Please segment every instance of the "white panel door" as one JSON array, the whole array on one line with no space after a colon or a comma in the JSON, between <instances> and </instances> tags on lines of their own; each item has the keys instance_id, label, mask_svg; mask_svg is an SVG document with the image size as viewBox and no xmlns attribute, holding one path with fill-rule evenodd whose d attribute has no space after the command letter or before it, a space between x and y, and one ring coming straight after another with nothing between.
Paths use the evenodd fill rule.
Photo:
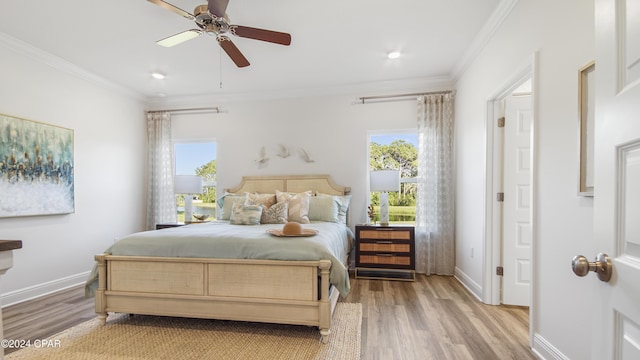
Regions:
<instances>
[{"instance_id":1,"label":"white panel door","mask_svg":"<svg viewBox=\"0 0 640 360\"><path fill-rule=\"evenodd\" d=\"M613 263L613 276L609 282L602 282L590 274L588 280L593 282L594 288L590 297L594 302L593 317L592 359L640 359L640 0L595 0L596 36L595 80L596 86L595 122L594 233L595 251L609 254Z\"/></svg>"},{"instance_id":2,"label":"white panel door","mask_svg":"<svg viewBox=\"0 0 640 360\"><path fill-rule=\"evenodd\" d=\"M529 297L531 281L531 179L531 152L532 124L533 118L531 103L531 95L525 96L510 96L506 99L505 110L503 180L504 195L503 212L502 262L503 268L502 303L512 305L529 306Z\"/></svg>"}]
</instances>

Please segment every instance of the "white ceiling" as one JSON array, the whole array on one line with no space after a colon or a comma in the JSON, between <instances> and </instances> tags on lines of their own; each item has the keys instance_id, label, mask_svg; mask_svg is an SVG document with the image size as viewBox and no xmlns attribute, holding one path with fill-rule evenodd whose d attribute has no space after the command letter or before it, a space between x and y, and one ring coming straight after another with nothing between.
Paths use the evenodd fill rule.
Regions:
<instances>
[{"instance_id":1,"label":"white ceiling","mask_svg":"<svg viewBox=\"0 0 640 360\"><path fill-rule=\"evenodd\" d=\"M505 0L333 0L315 1L293 0L230 0L227 10L231 23L291 33L293 42L288 47L234 36L233 41L252 64L246 68L237 68L219 47L214 37L204 35L171 48L161 47L154 42L187 29L197 28L193 22L145 0L69 0L47 1L0 0L0 41L18 43L21 47L36 48L39 53L92 75L151 102L172 98L184 98L198 96L225 96L242 94L300 92L328 89L352 88L365 85L370 89L381 88L390 83L428 84L449 81L463 68L471 50L483 41L479 38L487 35L487 25ZM205 4L206 0L168 0L174 5L190 12L198 5ZM402 56L395 60L386 59L387 51L402 51ZM150 76L154 70L166 74L166 80L156 80Z\"/></svg>"}]
</instances>

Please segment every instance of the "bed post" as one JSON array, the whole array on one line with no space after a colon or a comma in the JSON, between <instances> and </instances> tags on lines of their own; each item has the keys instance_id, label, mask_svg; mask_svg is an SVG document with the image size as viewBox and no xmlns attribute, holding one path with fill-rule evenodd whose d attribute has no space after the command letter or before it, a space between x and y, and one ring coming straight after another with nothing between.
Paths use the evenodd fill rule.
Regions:
<instances>
[{"instance_id":1,"label":"bed post","mask_svg":"<svg viewBox=\"0 0 640 360\"><path fill-rule=\"evenodd\" d=\"M95 293L95 311L98 315L101 325L106 325L107 312L105 311L106 303L105 305L106 300L105 296L106 286L106 260L105 255L95 255L95 260L97 261L98 271L98 288Z\"/></svg>"},{"instance_id":2,"label":"bed post","mask_svg":"<svg viewBox=\"0 0 640 360\"><path fill-rule=\"evenodd\" d=\"M327 343L330 332L331 316L331 305L329 299L329 270L331 266L331 260L320 260L319 266L321 274L321 296L319 308L319 326L322 343Z\"/></svg>"}]
</instances>

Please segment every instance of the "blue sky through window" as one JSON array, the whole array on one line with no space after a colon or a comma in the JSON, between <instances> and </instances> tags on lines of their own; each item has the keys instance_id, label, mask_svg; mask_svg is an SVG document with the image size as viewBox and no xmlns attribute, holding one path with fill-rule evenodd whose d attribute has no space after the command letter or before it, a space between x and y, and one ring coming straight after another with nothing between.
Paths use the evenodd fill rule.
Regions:
<instances>
[{"instance_id":1,"label":"blue sky through window","mask_svg":"<svg viewBox=\"0 0 640 360\"><path fill-rule=\"evenodd\" d=\"M175 152L175 157L176 175L194 175L196 169L212 160L215 160L217 155L216 142L192 142L190 143L176 143L174 148Z\"/></svg>"},{"instance_id":2,"label":"blue sky through window","mask_svg":"<svg viewBox=\"0 0 640 360\"><path fill-rule=\"evenodd\" d=\"M418 145L418 133L396 133L398 134L370 135L370 141L378 143L378 144L387 145L391 144L394 140L404 140L409 143L413 144L417 149Z\"/></svg>"}]
</instances>

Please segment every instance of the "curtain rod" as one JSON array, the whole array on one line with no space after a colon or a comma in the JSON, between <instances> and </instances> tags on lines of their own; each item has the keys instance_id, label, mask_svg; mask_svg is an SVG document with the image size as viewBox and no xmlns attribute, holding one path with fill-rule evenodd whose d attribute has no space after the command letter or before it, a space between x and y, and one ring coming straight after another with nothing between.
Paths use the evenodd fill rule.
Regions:
<instances>
[{"instance_id":1,"label":"curtain rod","mask_svg":"<svg viewBox=\"0 0 640 360\"><path fill-rule=\"evenodd\" d=\"M392 95L380 96L373 96L363 97L357 98L358 102L362 104L371 101L375 102L380 101L398 101L409 100L409 97L413 98L419 96L445 94L453 93L455 90L446 90L442 91L425 92L417 93L412 93Z\"/></svg>"},{"instance_id":2,"label":"curtain rod","mask_svg":"<svg viewBox=\"0 0 640 360\"><path fill-rule=\"evenodd\" d=\"M220 113L221 111L220 107L202 107L200 108L181 108L177 109L155 110L150 110L145 112L148 113L158 113L167 112L171 113L188 112L209 112Z\"/></svg>"}]
</instances>

